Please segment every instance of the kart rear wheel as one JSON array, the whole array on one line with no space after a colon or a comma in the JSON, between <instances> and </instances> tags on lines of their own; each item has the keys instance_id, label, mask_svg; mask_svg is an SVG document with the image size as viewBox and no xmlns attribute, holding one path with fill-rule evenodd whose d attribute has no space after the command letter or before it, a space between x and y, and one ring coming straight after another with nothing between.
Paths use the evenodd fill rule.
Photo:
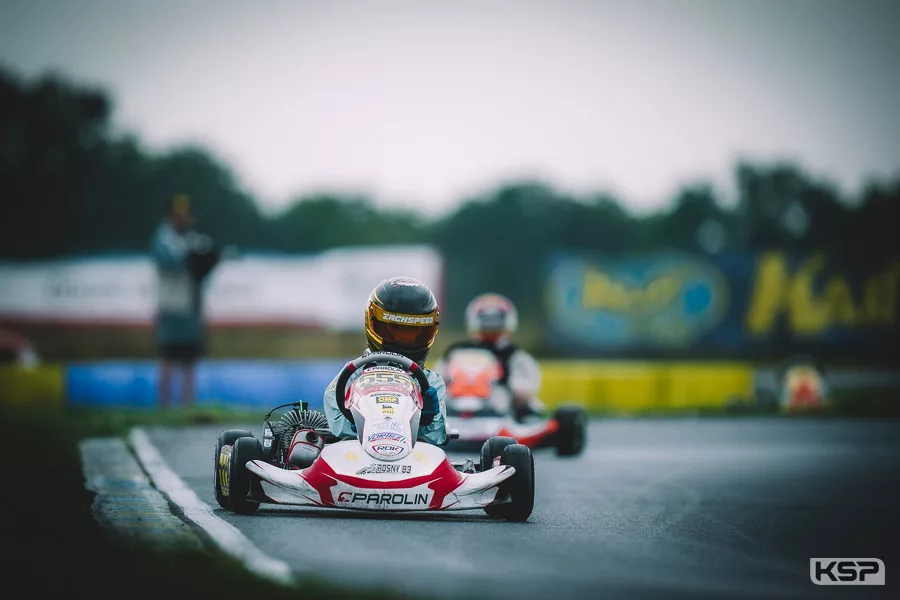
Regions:
<instances>
[{"instance_id":1,"label":"kart rear wheel","mask_svg":"<svg viewBox=\"0 0 900 600\"><path fill-rule=\"evenodd\" d=\"M229 467L229 508L234 512L247 515L255 513L259 509L260 502L252 497L252 491L255 483L255 476L244 467L249 460L261 460L263 456L261 445L255 437L241 437L234 442Z\"/></svg>"},{"instance_id":2,"label":"kart rear wheel","mask_svg":"<svg viewBox=\"0 0 900 600\"><path fill-rule=\"evenodd\" d=\"M220 506L225 509L229 509L228 469L231 455L231 449L227 449L223 454L223 448L226 446L232 447L237 439L244 437L252 437L252 433L247 430L234 430L226 430L218 434L215 453L214 488L215 498Z\"/></svg>"},{"instance_id":3,"label":"kart rear wheel","mask_svg":"<svg viewBox=\"0 0 900 600\"><path fill-rule=\"evenodd\" d=\"M519 443L515 438L506 436L494 436L486 440L482 446L481 453L481 471L485 471L493 468L495 459L501 456L504 449L508 446Z\"/></svg>"},{"instance_id":4,"label":"kart rear wheel","mask_svg":"<svg viewBox=\"0 0 900 600\"><path fill-rule=\"evenodd\" d=\"M486 507L486 512L490 515L504 518L508 521L519 522L527 521L533 511L534 501L534 467L533 454L527 446L520 444L513 444L504 448L501 457L501 464L514 467L515 473L500 485L500 494L509 498L508 503L492 507Z\"/></svg>"},{"instance_id":5,"label":"kart rear wheel","mask_svg":"<svg viewBox=\"0 0 900 600\"><path fill-rule=\"evenodd\" d=\"M580 454L583 450L586 441L587 415L582 408L575 406L563 406L556 411L554 417L559 427L555 436L557 455L562 456L572 456Z\"/></svg>"}]
</instances>

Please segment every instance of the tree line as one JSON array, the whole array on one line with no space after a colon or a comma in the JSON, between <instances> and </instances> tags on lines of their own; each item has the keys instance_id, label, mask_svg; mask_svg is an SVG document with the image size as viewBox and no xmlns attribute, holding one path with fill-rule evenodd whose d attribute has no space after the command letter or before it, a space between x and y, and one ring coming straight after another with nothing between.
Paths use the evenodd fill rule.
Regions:
<instances>
[{"instance_id":1,"label":"tree line","mask_svg":"<svg viewBox=\"0 0 900 600\"><path fill-rule=\"evenodd\" d=\"M602 191L574 196L544 181L509 181L464 200L455 211L435 220L413 212L380 207L368 195L315 194L296 198L285 211L273 216L263 215L251 193L241 188L228 165L202 146L183 146L156 153L148 151L137 136L113 131L113 101L104 89L74 83L58 73L27 79L0 68L0 190L4 216L0 221L0 259L17 261L116 251L145 251L151 234L173 193L190 194L201 230L219 241L252 250L312 253L339 246L426 243L439 247L445 259L447 299L459 307L476 294L489 289L510 295L525 312L540 310L542 269L549 254L561 249L627 253L669 249L697 253L754 252L775 247L795 252L822 251L853 269L899 256L900 179L872 182L854 197L846 197L827 179L814 176L796 164L777 162L769 164L738 163L733 170L736 197L725 203L711 184L699 182L674 192L668 207L643 217L630 213L620 199ZM449 314L451 323L462 315Z\"/></svg>"}]
</instances>

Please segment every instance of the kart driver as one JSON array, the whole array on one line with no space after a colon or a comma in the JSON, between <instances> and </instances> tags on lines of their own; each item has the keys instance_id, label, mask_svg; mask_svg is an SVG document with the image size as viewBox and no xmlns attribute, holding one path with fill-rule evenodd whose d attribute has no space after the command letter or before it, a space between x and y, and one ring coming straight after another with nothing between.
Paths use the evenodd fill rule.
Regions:
<instances>
[{"instance_id":1,"label":"kart driver","mask_svg":"<svg viewBox=\"0 0 900 600\"><path fill-rule=\"evenodd\" d=\"M376 352L393 352L402 355L422 366L431 386L423 392L423 408L421 412L418 439L434 445L444 445L449 442L446 415L446 386L441 376L437 372L423 368L439 328L439 307L433 292L419 281L406 277L394 277L383 281L370 293L365 314L365 324L367 347L363 356ZM352 439L356 437L355 424L344 417L337 405L336 388L338 373L326 389L323 402L331 433L341 439ZM396 321L404 319L413 322L402 324ZM358 373L351 376L351 382Z\"/></svg>"},{"instance_id":2,"label":"kart driver","mask_svg":"<svg viewBox=\"0 0 900 600\"><path fill-rule=\"evenodd\" d=\"M471 300L466 309L466 327L470 339L456 343L447 348L441 360L436 367L437 372L445 373L445 369L453 352L458 349L469 348L487 349L492 352L500 364L502 371L497 383L509 390L512 401L513 418L521 422L527 415L542 415L545 407L536 396L541 384L541 374L539 365L531 354L512 343L511 339L517 329L518 319L516 306L507 298L496 293L485 293Z\"/></svg>"}]
</instances>

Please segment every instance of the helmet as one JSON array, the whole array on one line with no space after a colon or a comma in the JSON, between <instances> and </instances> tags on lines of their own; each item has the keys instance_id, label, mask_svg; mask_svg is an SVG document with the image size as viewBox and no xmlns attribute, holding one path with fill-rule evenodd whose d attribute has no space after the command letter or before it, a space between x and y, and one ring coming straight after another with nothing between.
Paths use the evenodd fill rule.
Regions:
<instances>
[{"instance_id":1,"label":"helmet","mask_svg":"<svg viewBox=\"0 0 900 600\"><path fill-rule=\"evenodd\" d=\"M509 299L501 295L493 293L487 293L478 296L470 301L466 309L466 324L469 335L474 339L482 342L499 343L506 340L515 333L518 323L517 309Z\"/></svg>"},{"instance_id":2,"label":"helmet","mask_svg":"<svg viewBox=\"0 0 900 600\"><path fill-rule=\"evenodd\" d=\"M386 351L401 354L420 364L424 362L432 346L439 329L439 307L433 292L424 284L414 279L406 277L396 277L383 280L370 294L366 309L365 324L368 349L374 352Z\"/></svg>"}]
</instances>

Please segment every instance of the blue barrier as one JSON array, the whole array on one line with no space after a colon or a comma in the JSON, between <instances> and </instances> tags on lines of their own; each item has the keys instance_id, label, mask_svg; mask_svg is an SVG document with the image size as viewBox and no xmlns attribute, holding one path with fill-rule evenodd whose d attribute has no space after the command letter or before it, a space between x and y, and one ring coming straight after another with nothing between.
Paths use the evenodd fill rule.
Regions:
<instances>
[{"instance_id":1,"label":"blue barrier","mask_svg":"<svg viewBox=\"0 0 900 600\"><path fill-rule=\"evenodd\" d=\"M310 409L321 409L324 390L346 361L333 360L276 361L270 360L213 360L198 362L196 376L196 405L207 404L268 407L300 400L308 401ZM110 406L153 407L157 405L158 363L150 361L110 361L93 363L75 363L67 366L65 377L65 392L67 403L76 406ZM173 378L173 406L179 405L180 381L177 376Z\"/></svg>"}]
</instances>

